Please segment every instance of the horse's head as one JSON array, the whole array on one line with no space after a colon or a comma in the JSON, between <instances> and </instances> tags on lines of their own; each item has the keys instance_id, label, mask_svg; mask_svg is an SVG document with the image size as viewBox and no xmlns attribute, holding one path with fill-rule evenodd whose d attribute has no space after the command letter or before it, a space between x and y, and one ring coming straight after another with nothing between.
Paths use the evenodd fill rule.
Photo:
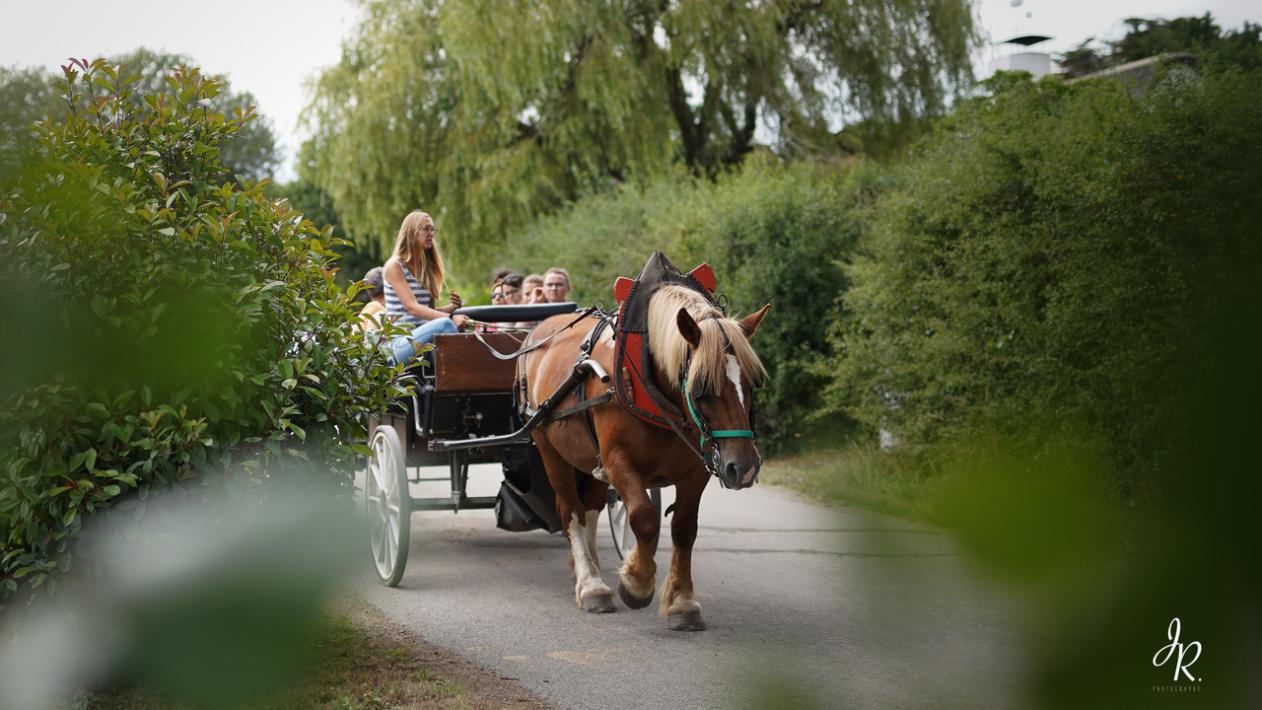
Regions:
<instances>
[{"instance_id":1,"label":"horse's head","mask_svg":"<svg viewBox=\"0 0 1262 710\"><path fill-rule=\"evenodd\" d=\"M704 455L712 457L711 465L724 487L736 489L747 488L756 482L761 464L753 433L754 389L767 374L749 342L769 308L770 304L738 321L721 317L717 314L699 321L684 307L679 308L676 318L677 329L689 348L686 371L680 382L685 414L699 431L699 441Z\"/></svg>"}]
</instances>

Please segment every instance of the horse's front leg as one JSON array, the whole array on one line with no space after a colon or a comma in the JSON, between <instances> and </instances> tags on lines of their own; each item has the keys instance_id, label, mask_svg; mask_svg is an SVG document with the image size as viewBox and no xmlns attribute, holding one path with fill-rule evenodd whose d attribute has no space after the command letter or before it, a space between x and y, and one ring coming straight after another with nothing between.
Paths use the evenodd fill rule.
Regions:
<instances>
[{"instance_id":1,"label":"horse's front leg","mask_svg":"<svg viewBox=\"0 0 1262 710\"><path fill-rule=\"evenodd\" d=\"M611 591L602 578L594 551L594 532L598 519L598 510L591 510L578 496L574 469L557 451L546 437L536 435L535 440L549 479L556 493L557 512L570 545L571 564L575 577L575 601L577 606L585 611L596 613L611 612L615 610Z\"/></svg>"},{"instance_id":2,"label":"horse's front leg","mask_svg":"<svg viewBox=\"0 0 1262 710\"><path fill-rule=\"evenodd\" d=\"M618 594L627 608L637 609L645 607L653 600L656 584L656 564L653 554L653 543L660 530L660 513L652 503L645 489L643 479L624 457L612 456L610 474L627 510L631 527L636 539L636 545L627 556L618 572Z\"/></svg>"},{"instance_id":3,"label":"horse's front leg","mask_svg":"<svg viewBox=\"0 0 1262 710\"><path fill-rule=\"evenodd\" d=\"M696 538L700 498L710 478L703 474L677 482L675 507L671 527L674 550L668 577L664 587L660 604L660 613L667 618L669 628L682 631L698 631L707 628L701 616L700 607L695 598L691 576L691 562L692 548Z\"/></svg>"}]
</instances>

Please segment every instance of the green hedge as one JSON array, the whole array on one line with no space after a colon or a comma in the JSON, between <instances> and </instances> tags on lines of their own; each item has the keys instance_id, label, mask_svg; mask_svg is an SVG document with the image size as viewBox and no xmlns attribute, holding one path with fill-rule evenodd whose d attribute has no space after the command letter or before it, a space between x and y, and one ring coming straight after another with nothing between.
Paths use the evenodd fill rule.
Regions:
<instances>
[{"instance_id":1,"label":"green hedge","mask_svg":"<svg viewBox=\"0 0 1262 710\"><path fill-rule=\"evenodd\" d=\"M826 379L811 366L827 349L830 325L837 315L833 302L846 285L841 265L862 227L862 207L881 186L881 172L873 165L857 163L846 166L799 163L785 166L766 156L755 156L738 172L710 182L676 174L641 186L629 185L581 200L561 215L540 221L525 233L510 240L507 264L540 272L551 265L565 265L573 274L576 298L584 303L600 300L612 308L611 286L618 275L635 275L653 249L663 250L683 270L705 260L715 268L720 293L729 299L731 312L745 314L767 303L774 304L754 343L772 375L768 386L759 393L758 428L766 452L788 450L812 430Z\"/></svg>"},{"instance_id":2,"label":"green hedge","mask_svg":"<svg viewBox=\"0 0 1262 710\"><path fill-rule=\"evenodd\" d=\"M1067 85L1056 79L1015 83L994 97L967 104L946 120L899 174L900 187L881 198L850 275L854 285L842 301L847 316L837 327L838 351L826 364L836 375L829 391L830 404L874 429L886 427L913 444L964 439L980 425L1009 431L1024 428L1089 438L1111 455L1115 482L1124 496L1162 465L1168 432L1177 430L1185 396L1181 365L1195 360L1205 324L1245 265L1258 264L1262 210L1262 76L1255 74L1194 75L1185 71L1169 75L1141 92L1110 79Z\"/></svg>"},{"instance_id":3,"label":"green hedge","mask_svg":"<svg viewBox=\"0 0 1262 710\"><path fill-rule=\"evenodd\" d=\"M21 177L4 184L0 204L0 483L0 597L41 585L71 565L75 538L86 516L179 480L236 470L247 481L263 481L279 463L306 462L310 470L348 487L364 446L350 443L363 435L362 413L385 405L392 367L352 331L356 306L330 276L331 240L301 215L264 195L263 187L224 182L218 146L250 119L249 112L227 118L207 108L219 85L189 67L171 71L169 96L134 97L115 69L99 60L89 65L74 61L64 74L69 114L41 128L38 149L24 159Z\"/></svg>"}]
</instances>

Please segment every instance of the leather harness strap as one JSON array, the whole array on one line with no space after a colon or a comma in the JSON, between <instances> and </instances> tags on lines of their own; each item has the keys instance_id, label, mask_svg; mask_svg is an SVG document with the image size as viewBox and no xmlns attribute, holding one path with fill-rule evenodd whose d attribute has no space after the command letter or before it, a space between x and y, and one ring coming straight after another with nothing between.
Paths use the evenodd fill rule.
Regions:
<instances>
[{"instance_id":1,"label":"leather harness strap","mask_svg":"<svg viewBox=\"0 0 1262 710\"><path fill-rule=\"evenodd\" d=\"M564 411L566 416L572 413L583 412L583 417L597 454L597 460L599 463L599 441L591 414L591 408L608 401L612 398L613 388L608 389L604 394L589 400L586 391L586 378L579 383L577 395L578 404ZM612 326L611 319L602 313L598 322L582 343L575 367L579 367L583 362L589 359L604 330Z\"/></svg>"},{"instance_id":2,"label":"leather harness strap","mask_svg":"<svg viewBox=\"0 0 1262 710\"><path fill-rule=\"evenodd\" d=\"M613 390L610 388L598 395L588 399L584 399L575 405L558 411L549 416L551 420L560 420L579 413L587 411L595 407L606 403L612 400L614 396ZM590 413L588 417L590 423Z\"/></svg>"}]
</instances>

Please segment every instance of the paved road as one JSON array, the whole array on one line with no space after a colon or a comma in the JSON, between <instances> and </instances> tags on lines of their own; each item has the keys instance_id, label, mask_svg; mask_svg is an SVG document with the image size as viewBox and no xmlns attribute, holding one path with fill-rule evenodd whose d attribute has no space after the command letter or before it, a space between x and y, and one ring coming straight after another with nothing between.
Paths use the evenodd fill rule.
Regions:
<instances>
[{"instance_id":1,"label":"paved road","mask_svg":"<svg viewBox=\"0 0 1262 710\"><path fill-rule=\"evenodd\" d=\"M816 706L856 708L925 707L1013 707L1023 705L1019 693L1024 654L1014 602L972 575L947 536L926 527L854 509L833 510L764 485L738 492L712 487L704 495L694 561L694 581L708 631L690 634L669 631L653 605L643 610L591 616L575 608L565 538L540 532L512 533L496 530L491 511L414 514L409 566L400 588L388 589L374 583L366 566L359 587L369 603L438 644L518 681L563 708L720 708L758 706L760 697L786 698L789 692ZM498 466L479 466L471 472L470 494L493 495L499 484ZM615 555L604 518L599 537L606 581L613 586ZM659 554L659 586L671 549L665 534ZM413 495L442 495L443 489L422 486L413 485Z\"/></svg>"}]
</instances>

